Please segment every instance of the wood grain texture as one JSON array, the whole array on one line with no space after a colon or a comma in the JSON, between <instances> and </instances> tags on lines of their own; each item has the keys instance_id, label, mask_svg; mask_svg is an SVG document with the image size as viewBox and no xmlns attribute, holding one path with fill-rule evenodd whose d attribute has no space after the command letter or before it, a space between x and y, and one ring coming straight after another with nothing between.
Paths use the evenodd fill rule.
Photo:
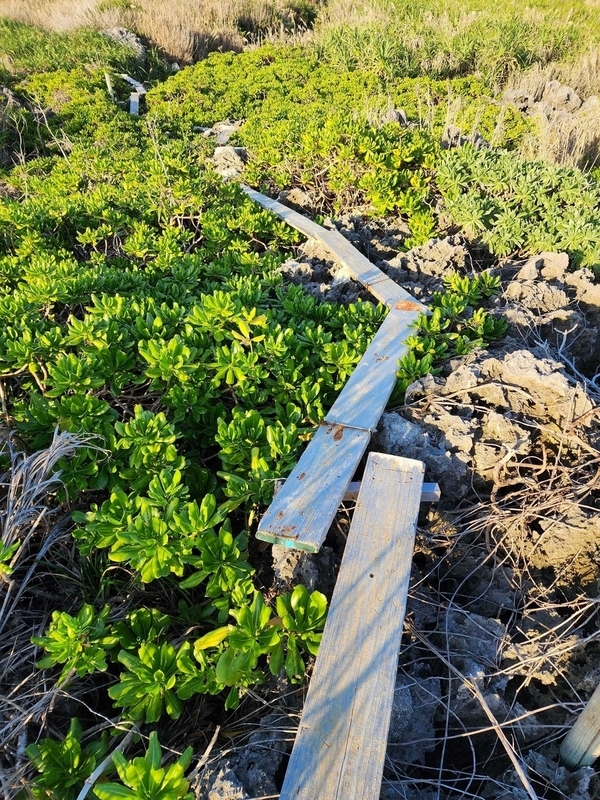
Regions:
<instances>
[{"instance_id":1,"label":"wood grain texture","mask_svg":"<svg viewBox=\"0 0 600 800\"><path fill-rule=\"evenodd\" d=\"M395 384L398 358L408 351L403 341L409 333L409 323L418 316L413 312L391 310L327 415L324 424L304 452L294 470L260 522L257 533L259 539L317 553L325 538L332 521L374 430L388 401ZM339 431L333 436L322 432L334 428Z\"/></svg>"},{"instance_id":2,"label":"wood grain texture","mask_svg":"<svg viewBox=\"0 0 600 800\"><path fill-rule=\"evenodd\" d=\"M243 184L243 189L249 197L264 207L272 211L291 226L308 236L321 242L330 252L334 260L347 268L353 276L381 302L392 308L398 303L409 304L410 310L426 312L427 308L416 300L406 291L376 267L364 256L339 232L324 228L301 214Z\"/></svg>"},{"instance_id":3,"label":"wood grain texture","mask_svg":"<svg viewBox=\"0 0 600 800\"><path fill-rule=\"evenodd\" d=\"M415 333L411 326L420 314L406 311L391 310L336 400L326 416L325 421L331 424L339 424L374 431L377 426L395 385L398 368L398 359L407 354L409 349L405 343L406 338Z\"/></svg>"},{"instance_id":4,"label":"wood grain texture","mask_svg":"<svg viewBox=\"0 0 600 800\"><path fill-rule=\"evenodd\" d=\"M292 472L260 521L256 535L258 539L310 552L317 552L325 538L358 464L370 440L370 432L322 423Z\"/></svg>"},{"instance_id":5,"label":"wood grain texture","mask_svg":"<svg viewBox=\"0 0 600 800\"><path fill-rule=\"evenodd\" d=\"M600 755L600 687L599 685L564 740L560 748L560 757L562 762L571 769L592 765Z\"/></svg>"},{"instance_id":6,"label":"wood grain texture","mask_svg":"<svg viewBox=\"0 0 600 800\"><path fill-rule=\"evenodd\" d=\"M423 483L422 487L421 502L438 502L441 498L440 486L436 483L428 482L430 483ZM344 502L354 502L357 500L361 485L361 481L354 481L349 484L343 499ZM285 479L276 479L274 495L275 497L285 484Z\"/></svg>"},{"instance_id":7,"label":"wood grain texture","mask_svg":"<svg viewBox=\"0 0 600 800\"><path fill-rule=\"evenodd\" d=\"M423 463L394 456L370 453L319 652L279 800L375 800L379 798L396 675L398 654L403 627L415 534L423 480Z\"/></svg>"}]
</instances>

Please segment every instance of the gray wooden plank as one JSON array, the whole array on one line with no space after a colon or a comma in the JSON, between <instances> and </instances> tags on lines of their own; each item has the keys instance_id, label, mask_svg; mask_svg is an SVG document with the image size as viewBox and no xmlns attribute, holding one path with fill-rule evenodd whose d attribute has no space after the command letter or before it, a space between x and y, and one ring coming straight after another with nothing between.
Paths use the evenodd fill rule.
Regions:
<instances>
[{"instance_id":1,"label":"gray wooden plank","mask_svg":"<svg viewBox=\"0 0 600 800\"><path fill-rule=\"evenodd\" d=\"M370 453L323 637L279 800L375 800L379 798L396 675L398 654L403 627L417 520L423 482L423 464L417 461L375 453Z\"/></svg>"},{"instance_id":2,"label":"gray wooden plank","mask_svg":"<svg viewBox=\"0 0 600 800\"><path fill-rule=\"evenodd\" d=\"M333 436L316 435L303 454L294 470L260 522L257 533L257 538L316 553L324 539L355 470L370 438L370 433L375 429L395 384L398 358L408 350L402 342L410 332L408 326L419 314L392 309L380 327L364 355L328 413L325 422L328 427L335 426L347 431L360 430L367 433L367 438L343 452L343 459L338 463L340 444ZM343 441L346 448L349 435ZM304 476L301 483L297 480L300 475ZM295 532L292 538L289 531Z\"/></svg>"},{"instance_id":3,"label":"gray wooden plank","mask_svg":"<svg viewBox=\"0 0 600 800\"><path fill-rule=\"evenodd\" d=\"M573 770L592 765L600 755L600 685L599 685L562 743L560 749L560 759L568 768Z\"/></svg>"},{"instance_id":4,"label":"gray wooden plank","mask_svg":"<svg viewBox=\"0 0 600 800\"><path fill-rule=\"evenodd\" d=\"M430 483L423 483L422 487L421 502L438 502L441 498L441 492L438 484L429 482ZM349 484L344 497L344 502L352 502L357 501L361 485L361 481L354 481Z\"/></svg>"},{"instance_id":5,"label":"gray wooden plank","mask_svg":"<svg viewBox=\"0 0 600 800\"><path fill-rule=\"evenodd\" d=\"M148 93L144 85L135 79L126 74L121 74L121 78L129 84L134 87L135 91L141 95Z\"/></svg>"},{"instance_id":6,"label":"gray wooden plank","mask_svg":"<svg viewBox=\"0 0 600 800\"><path fill-rule=\"evenodd\" d=\"M139 115L140 93L133 92L130 94L130 98L129 113L132 115Z\"/></svg>"},{"instance_id":7,"label":"gray wooden plank","mask_svg":"<svg viewBox=\"0 0 600 800\"><path fill-rule=\"evenodd\" d=\"M264 207L272 211L290 225L309 237L319 240L330 252L334 260L348 268L352 275L380 301L392 308L398 303L408 305L407 310L426 311L426 306L417 301L406 291L376 267L363 255L338 231L326 229L301 214L245 185L241 186L249 197Z\"/></svg>"},{"instance_id":8,"label":"gray wooden plank","mask_svg":"<svg viewBox=\"0 0 600 800\"><path fill-rule=\"evenodd\" d=\"M294 469L260 521L256 535L258 539L310 552L317 552L324 540L358 464L370 440L370 432L323 423L318 429Z\"/></svg>"},{"instance_id":9,"label":"gray wooden plank","mask_svg":"<svg viewBox=\"0 0 600 800\"><path fill-rule=\"evenodd\" d=\"M404 343L407 337L414 334L414 330L409 327L418 319L419 313L392 309L380 327L374 338L326 416L325 421L331 424L340 424L373 431L375 430L396 383L396 376L398 369L398 359L407 354L409 349Z\"/></svg>"}]
</instances>

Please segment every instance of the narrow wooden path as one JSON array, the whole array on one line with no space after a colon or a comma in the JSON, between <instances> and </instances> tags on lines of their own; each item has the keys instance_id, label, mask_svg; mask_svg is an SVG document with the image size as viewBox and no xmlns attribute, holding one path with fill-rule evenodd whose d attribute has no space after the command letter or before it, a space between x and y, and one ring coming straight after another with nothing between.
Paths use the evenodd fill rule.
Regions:
<instances>
[{"instance_id":1,"label":"narrow wooden path","mask_svg":"<svg viewBox=\"0 0 600 800\"><path fill-rule=\"evenodd\" d=\"M395 385L398 360L409 352L405 342L417 318L428 309L373 265L338 232L325 229L290 208L247 187L243 187L247 195L308 236L317 239L330 251L332 258L349 269L353 276L379 300L389 306L390 311L347 383L304 452L295 468L261 520L256 534L259 539L311 552L318 551L334 518Z\"/></svg>"},{"instance_id":2,"label":"narrow wooden path","mask_svg":"<svg viewBox=\"0 0 600 800\"><path fill-rule=\"evenodd\" d=\"M322 544L387 403L395 384L398 360L409 351L403 340L409 335L409 328L418 315L410 312L390 311L353 373L282 488L259 523L257 538L311 552L317 552Z\"/></svg>"},{"instance_id":3,"label":"narrow wooden path","mask_svg":"<svg viewBox=\"0 0 600 800\"><path fill-rule=\"evenodd\" d=\"M376 299L391 308L396 307L400 310L414 310L426 312L427 308L416 300L406 291L375 266L363 255L338 231L326 229L285 205L242 184L242 188L247 195L262 206L272 211L291 226L303 233L309 238L313 238L322 243L331 254L333 260L344 266L352 273L353 277L372 293Z\"/></svg>"},{"instance_id":4,"label":"narrow wooden path","mask_svg":"<svg viewBox=\"0 0 600 800\"><path fill-rule=\"evenodd\" d=\"M421 499L424 468L422 462L371 452L368 459L318 655L279 800L375 800L379 798L409 583L417 517Z\"/></svg>"},{"instance_id":5,"label":"narrow wooden path","mask_svg":"<svg viewBox=\"0 0 600 800\"><path fill-rule=\"evenodd\" d=\"M245 187L248 195L309 236L316 238L377 298L391 309L355 370L259 524L257 538L311 552L318 551L342 501L354 491L357 501L323 637L279 800L375 800L379 799L406 604L419 507L423 497L423 463L380 453L370 453L360 485L350 483L395 385L398 360L408 352L405 342L415 321L426 309L363 257L337 231L328 231L281 204ZM431 499L440 497L434 485Z\"/></svg>"}]
</instances>

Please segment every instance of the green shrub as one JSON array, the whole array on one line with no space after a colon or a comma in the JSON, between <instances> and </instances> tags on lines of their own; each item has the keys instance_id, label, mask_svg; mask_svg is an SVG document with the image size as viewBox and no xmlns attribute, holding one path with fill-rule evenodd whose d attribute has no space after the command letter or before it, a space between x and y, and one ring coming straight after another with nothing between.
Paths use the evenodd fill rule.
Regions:
<instances>
[{"instance_id":1,"label":"green shrub","mask_svg":"<svg viewBox=\"0 0 600 800\"><path fill-rule=\"evenodd\" d=\"M127 47L91 29L82 29L66 33L52 32L14 21L0 18L0 52L6 60L8 72L18 79L28 75L59 70L73 70L85 65L97 68L109 66L120 72L127 72L136 68L135 54Z\"/></svg>"},{"instance_id":2,"label":"green shrub","mask_svg":"<svg viewBox=\"0 0 600 800\"><path fill-rule=\"evenodd\" d=\"M78 719L73 718L64 739L59 741L46 737L37 743L28 745L26 752L33 765L40 774L33 780L31 789L33 797L37 800L76 800L85 781L107 754L109 747L109 735L106 730L100 738L82 746L83 731Z\"/></svg>"},{"instance_id":3,"label":"green shrub","mask_svg":"<svg viewBox=\"0 0 600 800\"><path fill-rule=\"evenodd\" d=\"M576 169L559 167L539 162L528 162L516 158L511 154L493 151L478 151L468 146L443 153L437 168L435 181L443 199L445 208L452 218L469 236L480 239L494 254L505 256L514 252L535 253L551 250L567 251L575 266L598 268L600 264L600 231L598 211L600 188L595 180Z\"/></svg>"}]
</instances>

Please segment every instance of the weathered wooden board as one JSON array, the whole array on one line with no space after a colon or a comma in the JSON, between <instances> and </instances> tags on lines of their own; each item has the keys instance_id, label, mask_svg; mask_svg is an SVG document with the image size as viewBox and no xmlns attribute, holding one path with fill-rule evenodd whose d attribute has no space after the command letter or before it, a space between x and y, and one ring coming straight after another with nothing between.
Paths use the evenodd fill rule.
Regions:
<instances>
[{"instance_id":1,"label":"weathered wooden board","mask_svg":"<svg viewBox=\"0 0 600 800\"><path fill-rule=\"evenodd\" d=\"M416 301L364 257L338 232L327 230L282 204L247 187L242 187L251 198L273 211L295 228L325 244L336 260L348 267L354 276L390 307L390 311L349 380L325 418L325 423L346 429L357 429L368 434L375 429L395 385L398 359L409 351L404 342L411 333L411 326L426 307ZM366 446L364 439L345 450L338 469L338 448L331 436L317 435L302 456L296 468L260 522L257 537L264 540L314 552L319 549Z\"/></svg>"},{"instance_id":2,"label":"weathered wooden board","mask_svg":"<svg viewBox=\"0 0 600 800\"><path fill-rule=\"evenodd\" d=\"M260 522L257 533L259 539L313 552L317 552L325 538L330 525L369 441L371 432L375 429L395 384L398 358L407 351L402 341L408 334L408 324L418 316L411 312L392 310L385 319L358 365L326 417L324 430L339 429L337 436L317 434L302 455L296 467ZM364 433L365 437L356 437L357 430ZM351 448L345 443L353 441Z\"/></svg>"},{"instance_id":3,"label":"weathered wooden board","mask_svg":"<svg viewBox=\"0 0 600 800\"><path fill-rule=\"evenodd\" d=\"M259 539L310 552L318 552L321 545L344 497L347 487L370 440L370 432L322 423L294 469L262 518L256 535Z\"/></svg>"},{"instance_id":4,"label":"weathered wooden board","mask_svg":"<svg viewBox=\"0 0 600 800\"><path fill-rule=\"evenodd\" d=\"M404 342L414 331L410 326L415 322L419 314L412 312L391 310L366 351L326 416L325 421L331 424L340 424L372 431L375 430L396 383L396 376L398 369L398 359L406 355L409 349Z\"/></svg>"},{"instance_id":5,"label":"weathered wooden board","mask_svg":"<svg viewBox=\"0 0 600 800\"><path fill-rule=\"evenodd\" d=\"M438 502L441 498L441 493L439 485L436 483L423 483L422 487L421 502ZM352 502L357 501L361 485L361 481L354 481L349 484L344 497L344 502Z\"/></svg>"},{"instance_id":6,"label":"weathered wooden board","mask_svg":"<svg viewBox=\"0 0 600 800\"><path fill-rule=\"evenodd\" d=\"M398 304L406 310L426 312L426 307L413 298L409 293L397 284L376 267L337 231L326 229L299 213L243 184L242 188L248 196L264 207L274 212L291 226L308 236L319 240L330 252L335 261L345 266L360 283L364 286L381 302L392 308Z\"/></svg>"},{"instance_id":7,"label":"weathered wooden board","mask_svg":"<svg viewBox=\"0 0 600 800\"><path fill-rule=\"evenodd\" d=\"M397 667L397 661L405 614L415 534L423 481L423 466L421 462L371 452L368 460L319 652L279 800L375 800L379 798Z\"/></svg>"},{"instance_id":8,"label":"weathered wooden board","mask_svg":"<svg viewBox=\"0 0 600 800\"><path fill-rule=\"evenodd\" d=\"M135 91L139 94L142 95L147 93L145 86L140 82L126 74L121 74L121 78L129 84L134 87Z\"/></svg>"},{"instance_id":9,"label":"weathered wooden board","mask_svg":"<svg viewBox=\"0 0 600 800\"><path fill-rule=\"evenodd\" d=\"M560 749L560 757L562 762L571 769L577 769L584 766L591 766L600 755L600 687L599 685L562 743Z\"/></svg>"}]
</instances>

